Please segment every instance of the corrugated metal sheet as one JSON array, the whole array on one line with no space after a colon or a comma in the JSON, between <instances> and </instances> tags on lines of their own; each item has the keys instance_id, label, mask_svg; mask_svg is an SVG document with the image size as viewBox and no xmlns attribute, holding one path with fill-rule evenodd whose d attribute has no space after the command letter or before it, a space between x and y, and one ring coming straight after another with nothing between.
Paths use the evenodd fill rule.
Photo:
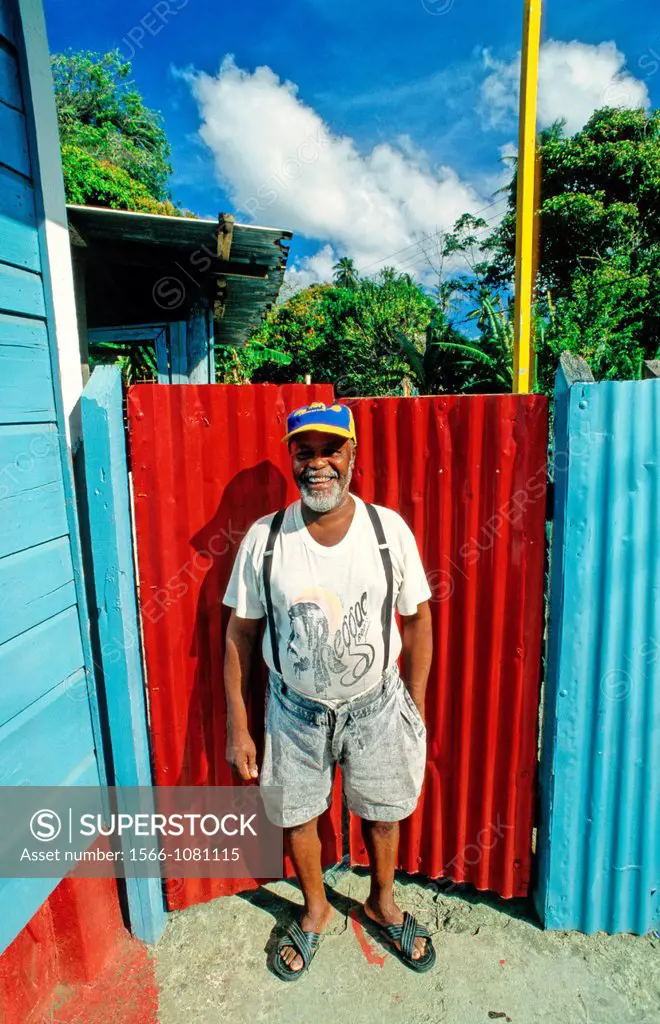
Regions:
<instances>
[{"instance_id":1,"label":"corrugated metal sheet","mask_svg":"<svg viewBox=\"0 0 660 1024\"><path fill-rule=\"evenodd\" d=\"M574 384L570 389L560 370L555 407L556 482L547 693L542 764L537 906L547 928L643 933L660 923L660 563L657 538L660 525L660 380Z\"/></svg>"},{"instance_id":2,"label":"corrugated metal sheet","mask_svg":"<svg viewBox=\"0 0 660 1024\"><path fill-rule=\"evenodd\" d=\"M434 657L427 697L428 764L424 789L416 813L403 825L399 865L407 871L468 882L506 897L525 895L529 884L537 752L537 730L542 624L547 433L547 402L543 397L502 395L401 399L363 399L352 401L359 441L355 489L363 498L398 510L415 533L433 592ZM366 863L358 820L351 822L352 862Z\"/></svg>"},{"instance_id":3,"label":"corrugated metal sheet","mask_svg":"<svg viewBox=\"0 0 660 1024\"><path fill-rule=\"evenodd\" d=\"M154 778L156 785L229 785L235 782L225 760L225 712L223 674L224 640L228 615L221 603L240 540L254 520L298 497L290 475L287 447L281 443L288 410L315 400L331 402L333 389L328 386L143 385L128 390L128 405L141 607L145 646ZM167 883L170 908L176 909L249 887L251 880L188 879ZM329 865L341 859L341 800L336 798L332 812L324 822L324 858ZM260 743L263 726L263 671L257 658L251 723L255 742Z\"/></svg>"}]
</instances>

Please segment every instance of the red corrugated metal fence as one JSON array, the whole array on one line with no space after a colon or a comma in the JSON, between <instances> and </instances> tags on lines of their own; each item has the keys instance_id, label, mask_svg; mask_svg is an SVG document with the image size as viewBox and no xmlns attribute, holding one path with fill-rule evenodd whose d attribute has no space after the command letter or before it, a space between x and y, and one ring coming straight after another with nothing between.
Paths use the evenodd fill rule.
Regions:
<instances>
[{"instance_id":1,"label":"red corrugated metal fence","mask_svg":"<svg viewBox=\"0 0 660 1024\"><path fill-rule=\"evenodd\" d=\"M547 401L539 396L353 399L359 441L354 492L399 511L416 534L433 591L435 653L428 698L429 755L425 787L418 810L403 829L400 867L434 876L446 875L510 897L527 892L530 868L542 620L547 426ZM221 601L240 539L253 520L297 498L282 437L286 411L312 400L331 401L330 386L137 385L129 390L128 404L142 618L146 653L152 743L156 784L228 784L232 780L224 759L223 640L227 620ZM180 907L245 888L246 882L197 879L170 885L170 906ZM326 864L341 858L341 809L338 793L324 827ZM351 848L354 863L365 860L358 823L352 823ZM252 709L255 732L262 731L261 672Z\"/></svg>"},{"instance_id":2,"label":"red corrugated metal fence","mask_svg":"<svg viewBox=\"0 0 660 1024\"><path fill-rule=\"evenodd\" d=\"M529 883L537 752L537 728L542 630L547 433L547 401L541 396L492 395L412 399L386 398L352 400L359 445L354 491L364 499L397 509L414 531L433 593L434 657L427 697L428 758L425 785L416 813L403 825L399 864L402 869L434 877L447 876L508 897L526 895ZM358 819L351 823L351 862L367 863Z\"/></svg>"}]
</instances>

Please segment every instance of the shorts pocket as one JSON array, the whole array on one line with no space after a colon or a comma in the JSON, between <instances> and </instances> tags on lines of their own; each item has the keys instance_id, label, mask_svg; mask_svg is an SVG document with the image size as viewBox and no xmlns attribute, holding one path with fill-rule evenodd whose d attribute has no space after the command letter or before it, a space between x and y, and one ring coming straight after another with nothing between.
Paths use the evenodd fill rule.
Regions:
<instances>
[{"instance_id":1,"label":"shorts pocket","mask_svg":"<svg viewBox=\"0 0 660 1024\"><path fill-rule=\"evenodd\" d=\"M402 683L401 687L402 695L402 713L420 737L426 737L426 727L421 715L405 684Z\"/></svg>"},{"instance_id":2,"label":"shorts pocket","mask_svg":"<svg viewBox=\"0 0 660 1024\"><path fill-rule=\"evenodd\" d=\"M280 707L289 715L309 725L317 726L320 722L321 714L302 707L294 701L290 699L278 689L274 689L272 692L273 699L277 701Z\"/></svg>"}]
</instances>

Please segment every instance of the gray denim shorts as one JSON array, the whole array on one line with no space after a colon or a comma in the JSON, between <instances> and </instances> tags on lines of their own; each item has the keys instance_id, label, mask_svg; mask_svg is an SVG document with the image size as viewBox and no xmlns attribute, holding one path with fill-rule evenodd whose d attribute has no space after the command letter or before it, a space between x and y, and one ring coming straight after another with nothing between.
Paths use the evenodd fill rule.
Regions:
<instances>
[{"instance_id":1,"label":"gray denim shorts","mask_svg":"<svg viewBox=\"0 0 660 1024\"><path fill-rule=\"evenodd\" d=\"M282 813L265 799L266 812L274 823L285 828L302 824L318 816L330 806L336 763L341 766L345 793L349 810L366 820L397 821L411 815L421 792L426 760L426 730L422 719L395 666L374 689L335 710L297 693L271 671L266 702L264 756L260 774L260 785L282 787Z\"/></svg>"}]
</instances>

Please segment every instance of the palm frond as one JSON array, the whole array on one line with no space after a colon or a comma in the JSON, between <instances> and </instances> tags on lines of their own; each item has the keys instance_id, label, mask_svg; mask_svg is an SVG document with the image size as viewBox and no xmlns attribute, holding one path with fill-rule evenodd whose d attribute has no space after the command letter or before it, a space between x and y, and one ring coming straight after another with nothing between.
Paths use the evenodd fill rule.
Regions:
<instances>
[{"instance_id":1,"label":"palm frond","mask_svg":"<svg viewBox=\"0 0 660 1024\"><path fill-rule=\"evenodd\" d=\"M254 341L249 344L250 348L257 351L270 361L278 365L288 365L293 361L293 357L289 354L266 346L259 342Z\"/></svg>"},{"instance_id":2,"label":"palm frond","mask_svg":"<svg viewBox=\"0 0 660 1024\"><path fill-rule=\"evenodd\" d=\"M438 341L432 343L435 348L463 354L471 359L491 367L496 367L496 360L476 347L471 346L449 341Z\"/></svg>"}]
</instances>

